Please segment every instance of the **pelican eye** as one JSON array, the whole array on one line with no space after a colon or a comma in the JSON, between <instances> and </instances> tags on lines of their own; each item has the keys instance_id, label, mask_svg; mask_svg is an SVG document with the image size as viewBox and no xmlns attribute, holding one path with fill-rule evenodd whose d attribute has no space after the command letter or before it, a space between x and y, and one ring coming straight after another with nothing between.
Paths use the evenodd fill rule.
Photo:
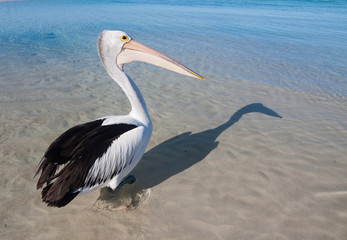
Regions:
<instances>
[{"instance_id":1,"label":"pelican eye","mask_svg":"<svg viewBox=\"0 0 347 240\"><path fill-rule=\"evenodd\" d=\"M129 37L126 35L122 35L121 38L122 41L125 42L129 41Z\"/></svg>"}]
</instances>

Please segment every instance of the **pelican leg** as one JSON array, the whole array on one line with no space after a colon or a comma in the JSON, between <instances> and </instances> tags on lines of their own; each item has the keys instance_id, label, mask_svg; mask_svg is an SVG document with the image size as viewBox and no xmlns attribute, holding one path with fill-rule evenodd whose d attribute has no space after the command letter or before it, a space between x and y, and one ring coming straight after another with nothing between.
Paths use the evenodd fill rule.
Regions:
<instances>
[{"instance_id":1,"label":"pelican leg","mask_svg":"<svg viewBox=\"0 0 347 240\"><path fill-rule=\"evenodd\" d=\"M118 185L116 189L119 189L126 184L132 184L136 182L136 180L135 176L131 175L128 175L127 177L123 179L119 185Z\"/></svg>"}]
</instances>

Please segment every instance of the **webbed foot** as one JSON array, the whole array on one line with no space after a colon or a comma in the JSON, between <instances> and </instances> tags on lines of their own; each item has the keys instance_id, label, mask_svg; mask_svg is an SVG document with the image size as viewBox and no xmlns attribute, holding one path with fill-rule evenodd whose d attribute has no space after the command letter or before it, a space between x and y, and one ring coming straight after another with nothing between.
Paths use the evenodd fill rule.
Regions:
<instances>
[{"instance_id":1,"label":"webbed foot","mask_svg":"<svg viewBox=\"0 0 347 240\"><path fill-rule=\"evenodd\" d=\"M128 175L127 177L123 179L119 185L118 185L116 189L119 189L126 184L132 184L136 182L136 180L135 176L131 175Z\"/></svg>"}]
</instances>

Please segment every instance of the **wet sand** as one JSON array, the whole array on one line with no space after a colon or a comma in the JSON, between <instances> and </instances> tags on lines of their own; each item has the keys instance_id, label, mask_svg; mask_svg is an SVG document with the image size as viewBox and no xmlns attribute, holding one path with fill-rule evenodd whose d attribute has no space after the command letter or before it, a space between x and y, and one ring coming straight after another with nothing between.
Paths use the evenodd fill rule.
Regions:
<instances>
[{"instance_id":1,"label":"wet sand","mask_svg":"<svg viewBox=\"0 0 347 240\"><path fill-rule=\"evenodd\" d=\"M33 99L29 101L4 101L0 103L1 135L0 139L1 179L1 239L193 239L259 239L343 239L346 235L347 212L345 205L347 199L346 124L346 103L344 98L313 95L231 78L219 79L209 75L205 81L191 79L155 69L140 75L137 65L128 70L138 84L147 102L154 126L153 135L146 153L133 173L138 179L134 185L126 186L115 195L105 190L98 191L78 197L66 207L59 209L46 207L41 201L39 192L35 190L36 180L33 176L38 163L49 143L63 131L73 125L112 113L123 114L129 110L127 100L114 83L105 77L105 81L90 87L92 77L83 85L76 85L64 90L64 97L54 97L55 88L26 90L26 99L39 94L47 94L46 100ZM154 75L164 81L136 81L140 78L147 78Z\"/></svg>"}]
</instances>

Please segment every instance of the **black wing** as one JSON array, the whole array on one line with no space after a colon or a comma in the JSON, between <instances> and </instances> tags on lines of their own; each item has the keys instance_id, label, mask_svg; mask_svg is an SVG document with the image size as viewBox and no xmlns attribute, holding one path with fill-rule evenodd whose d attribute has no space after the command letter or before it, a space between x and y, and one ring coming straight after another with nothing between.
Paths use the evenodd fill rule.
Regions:
<instances>
[{"instance_id":1,"label":"black wing","mask_svg":"<svg viewBox=\"0 0 347 240\"><path fill-rule=\"evenodd\" d=\"M138 126L131 124L115 124L102 126L104 119L100 119L87 123L78 125L66 131L51 144L42 158L35 176L41 171L41 175L37 184L37 189L41 188L46 185L42 191L42 200L50 206L62 207L69 203L73 198L77 196L79 192L74 191L83 187L89 170L97 158L101 157L107 150L115 139L116 139L124 133ZM65 166L57 173L57 170L63 165Z\"/></svg>"}]
</instances>

